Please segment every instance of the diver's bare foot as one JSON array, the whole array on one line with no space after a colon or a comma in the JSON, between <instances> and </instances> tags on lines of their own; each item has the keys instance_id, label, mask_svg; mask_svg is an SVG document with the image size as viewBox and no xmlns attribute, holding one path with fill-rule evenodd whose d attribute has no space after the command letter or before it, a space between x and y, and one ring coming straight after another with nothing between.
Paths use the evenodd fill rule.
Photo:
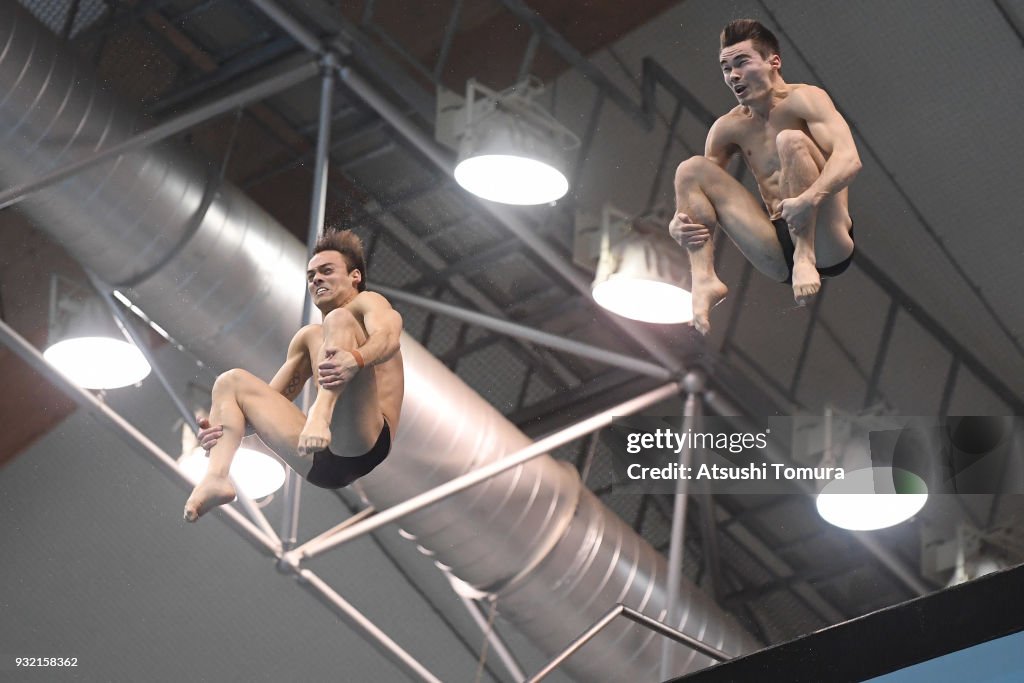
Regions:
<instances>
[{"instance_id":1,"label":"diver's bare foot","mask_svg":"<svg viewBox=\"0 0 1024 683\"><path fill-rule=\"evenodd\" d=\"M805 306L820 290L821 283L820 276L812 260L799 259L794 262L792 274L792 285L795 302L800 306Z\"/></svg>"},{"instance_id":2,"label":"diver's bare foot","mask_svg":"<svg viewBox=\"0 0 1024 683\"><path fill-rule=\"evenodd\" d=\"M195 522L203 515L215 507L231 502L236 496L235 488L227 477L222 477L206 475L193 491L185 505L184 518L186 522Z\"/></svg>"},{"instance_id":3,"label":"diver's bare foot","mask_svg":"<svg viewBox=\"0 0 1024 683\"><path fill-rule=\"evenodd\" d=\"M299 437L298 446L298 455L303 458L311 458L315 453L327 449L331 442L331 436L329 422L325 419L319 417L314 408L311 412Z\"/></svg>"},{"instance_id":4,"label":"diver's bare foot","mask_svg":"<svg viewBox=\"0 0 1024 683\"><path fill-rule=\"evenodd\" d=\"M694 279L692 297L694 318L692 323L696 330L706 336L710 330L709 314L711 309L722 301L729 290L724 283L716 277L704 280Z\"/></svg>"}]
</instances>

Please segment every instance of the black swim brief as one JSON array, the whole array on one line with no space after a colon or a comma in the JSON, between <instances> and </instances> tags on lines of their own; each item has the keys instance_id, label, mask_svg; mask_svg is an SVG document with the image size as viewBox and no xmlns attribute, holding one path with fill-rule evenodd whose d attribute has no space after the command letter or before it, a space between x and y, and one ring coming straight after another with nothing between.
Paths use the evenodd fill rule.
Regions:
<instances>
[{"instance_id":1,"label":"black swim brief","mask_svg":"<svg viewBox=\"0 0 1024 683\"><path fill-rule=\"evenodd\" d=\"M789 271L789 276L783 282L787 284L792 284L792 274L794 262L793 258L795 250L795 246L786 221L782 217L771 221L774 228ZM851 263L855 252L851 252L847 258L840 262L831 266L816 269L822 278L835 277L845 272ZM851 225L850 234L852 240L853 234L853 229Z\"/></svg>"},{"instance_id":2,"label":"black swim brief","mask_svg":"<svg viewBox=\"0 0 1024 683\"><path fill-rule=\"evenodd\" d=\"M391 446L391 437L389 425L385 420L377 441L367 453L354 457L344 457L336 455L328 449L317 452L313 457L313 465L306 477L308 482L318 487L328 489L336 489L344 487L369 473L388 456Z\"/></svg>"}]
</instances>

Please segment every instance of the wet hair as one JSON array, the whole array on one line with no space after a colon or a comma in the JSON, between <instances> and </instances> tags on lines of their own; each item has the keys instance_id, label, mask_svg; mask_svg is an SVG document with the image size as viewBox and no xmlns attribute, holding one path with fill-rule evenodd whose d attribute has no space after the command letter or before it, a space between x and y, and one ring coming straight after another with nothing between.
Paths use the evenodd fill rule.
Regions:
<instances>
[{"instance_id":1,"label":"wet hair","mask_svg":"<svg viewBox=\"0 0 1024 683\"><path fill-rule=\"evenodd\" d=\"M348 274L357 268L363 276L357 286L359 292L365 291L367 274L362 241L355 233L348 229L327 229L318 239L312 252L315 254L331 250L339 252L346 264Z\"/></svg>"},{"instance_id":2,"label":"wet hair","mask_svg":"<svg viewBox=\"0 0 1024 683\"><path fill-rule=\"evenodd\" d=\"M775 35L766 27L758 21L751 19L736 19L725 26L720 35L720 50L747 40L751 40L754 47L763 58L768 59L771 54L781 55L779 43Z\"/></svg>"}]
</instances>

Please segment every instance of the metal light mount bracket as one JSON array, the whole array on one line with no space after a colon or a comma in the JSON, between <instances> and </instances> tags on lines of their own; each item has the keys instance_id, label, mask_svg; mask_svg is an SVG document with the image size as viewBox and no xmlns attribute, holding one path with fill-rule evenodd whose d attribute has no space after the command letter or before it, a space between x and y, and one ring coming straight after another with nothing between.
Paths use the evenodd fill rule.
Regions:
<instances>
[{"instance_id":1,"label":"metal light mount bracket","mask_svg":"<svg viewBox=\"0 0 1024 683\"><path fill-rule=\"evenodd\" d=\"M543 83L536 77L530 76L519 83L501 92L497 92L472 79L467 82L465 105L465 124L463 140L474 137L477 130L485 128L496 120L514 119L517 125L548 142L557 149L567 152L579 148L580 139L546 110L537 100L546 91Z\"/></svg>"}]
</instances>

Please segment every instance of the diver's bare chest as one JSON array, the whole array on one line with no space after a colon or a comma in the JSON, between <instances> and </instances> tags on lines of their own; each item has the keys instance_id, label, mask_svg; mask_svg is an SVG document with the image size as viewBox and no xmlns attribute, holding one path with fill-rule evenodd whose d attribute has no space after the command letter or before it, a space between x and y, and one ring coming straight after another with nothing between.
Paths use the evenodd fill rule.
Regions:
<instances>
[{"instance_id":1,"label":"diver's bare chest","mask_svg":"<svg viewBox=\"0 0 1024 683\"><path fill-rule=\"evenodd\" d=\"M756 121L748 120L738 122L734 130L735 145L756 177L767 177L781 169L776 139L780 132L793 129L802 130L801 122L797 119L780 112L774 114L767 120Z\"/></svg>"},{"instance_id":2,"label":"diver's bare chest","mask_svg":"<svg viewBox=\"0 0 1024 683\"><path fill-rule=\"evenodd\" d=\"M779 170L780 166L777 147L775 140L775 134L769 134L767 129L762 128L762 130L749 132L738 139L736 145L748 166L756 177L761 178L768 176Z\"/></svg>"}]
</instances>

